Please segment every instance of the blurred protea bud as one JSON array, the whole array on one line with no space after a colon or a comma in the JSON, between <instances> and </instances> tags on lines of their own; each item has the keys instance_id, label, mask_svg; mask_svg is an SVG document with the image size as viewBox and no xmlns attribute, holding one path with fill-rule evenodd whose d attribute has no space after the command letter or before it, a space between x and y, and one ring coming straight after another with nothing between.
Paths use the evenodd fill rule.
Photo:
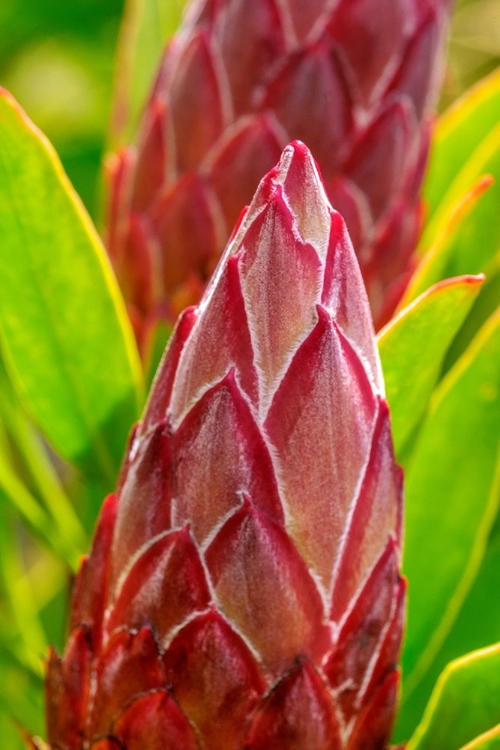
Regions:
<instances>
[{"instance_id":1,"label":"blurred protea bud","mask_svg":"<svg viewBox=\"0 0 500 750\"><path fill-rule=\"evenodd\" d=\"M405 586L400 576L401 474L394 461L389 419L369 309L358 266L342 217L331 209L311 155L301 143L286 147L279 165L263 179L198 308L189 308L180 318L153 387L143 419L133 433L116 495L105 502L90 556L84 562L75 584L69 638L64 657L50 656L47 681L48 729L50 747L79 750L380 750L386 747L394 717Z\"/></svg>"},{"instance_id":2,"label":"blurred protea bud","mask_svg":"<svg viewBox=\"0 0 500 750\"><path fill-rule=\"evenodd\" d=\"M143 352L158 317L174 318L187 304L197 302L241 210L248 204L260 179L276 162L285 144L297 137L307 144L321 168L330 202L344 215L358 258L377 325L385 321L402 293L419 232L420 218L419 192L427 155L429 135L428 118L439 78L439 58L451 0L192 0L180 30L167 49L141 123L136 146L123 150L110 161L111 190L108 233L109 251L122 286Z\"/></svg>"}]
</instances>

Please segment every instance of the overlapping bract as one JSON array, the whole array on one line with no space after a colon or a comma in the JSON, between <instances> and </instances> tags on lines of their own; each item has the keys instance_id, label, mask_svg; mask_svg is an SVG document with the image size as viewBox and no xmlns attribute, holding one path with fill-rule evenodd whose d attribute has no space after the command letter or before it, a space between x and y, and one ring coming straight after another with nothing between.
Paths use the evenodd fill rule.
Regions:
<instances>
[{"instance_id":1,"label":"overlapping bract","mask_svg":"<svg viewBox=\"0 0 500 750\"><path fill-rule=\"evenodd\" d=\"M420 224L419 190L428 150L428 116L439 76L439 59L450 0L200 0L192 3L181 30L167 49L148 105L141 123L137 146L123 151L110 162L111 180L108 245L143 350L158 317L173 317L190 302L197 302L241 210L249 202L261 177L275 164L285 144L297 137L306 143L320 165L331 202L345 218L359 260L377 324L384 321L394 307L405 283Z\"/></svg>"},{"instance_id":2,"label":"overlapping bract","mask_svg":"<svg viewBox=\"0 0 500 750\"><path fill-rule=\"evenodd\" d=\"M394 461L390 429L367 298L343 219L330 208L310 152L297 142L286 148L279 165L262 180L251 206L238 227L199 307L187 310L180 319L159 372L143 418L131 438L118 490L105 504L90 557L84 563L75 584L69 641L63 658L51 655L47 680L48 732L51 748L112 750L222 750L380 750L386 746L395 708L405 588L400 576L401 474Z\"/></svg>"}]
</instances>

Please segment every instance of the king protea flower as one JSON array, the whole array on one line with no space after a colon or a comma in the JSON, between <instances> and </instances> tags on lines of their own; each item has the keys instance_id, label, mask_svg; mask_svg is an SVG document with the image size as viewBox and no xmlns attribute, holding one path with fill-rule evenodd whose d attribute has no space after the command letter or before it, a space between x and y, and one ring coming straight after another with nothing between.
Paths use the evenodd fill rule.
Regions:
<instances>
[{"instance_id":1,"label":"king protea flower","mask_svg":"<svg viewBox=\"0 0 500 750\"><path fill-rule=\"evenodd\" d=\"M158 316L170 317L192 302L197 302L241 210L249 203L260 179L277 161L284 145L296 137L306 142L321 167L330 201L344 216L355 248L377 324L386 319L403 289L420 226L419 190L426 160L429 136L428 117L439 77L439 54L450 0L214 0L193 0L180 31L166 50L153 92L142 119L136 146L123 150L110 162L111 180L108 245L143 351Z\"/></svg>"},{"instance_id":2,"label":"king protea flower","mask_svg":"<svg viewBox=\"0 0 500 750\"><path fill-rule=\"evenodd\" d=\"M48 731L50 747L67 750L364 750L385 748L391 731L398 683L397 661L402 629L404 584L399 575L401 514L401 474L394 461L389 420L367 298L344 221L329 205L312 156L301 143L286 147L279 165L263 179L198 308L188 309L180 318L155 383L143 419L132 436L117 493L105 502L90 557L84 561L75 585L69 639L63 659L51 654L47 680Z\"/></svg>"}]
</instances>

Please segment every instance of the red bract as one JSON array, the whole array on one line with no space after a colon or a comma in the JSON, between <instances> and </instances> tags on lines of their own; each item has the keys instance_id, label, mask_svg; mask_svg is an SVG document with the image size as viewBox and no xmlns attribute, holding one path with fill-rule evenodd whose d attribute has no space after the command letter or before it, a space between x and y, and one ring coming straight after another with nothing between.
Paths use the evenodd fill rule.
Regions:
<instances>
[{"instance_id":1,"label":"red bract","mask_svg":"<svg viewBox=\"0 0 500 750\"><path fill-rule=\"evenodd\" d=\"M104 507L91 554L82 567L75 586L69 639L63 659L51 655L47 682L48 728L50 747L68 750L170 750L341 750L380 750L386 746L394 717L405 586L399 575L401 514L401 474L394 461L389 420L368 304L355 256L341 216L331 209L310 153L301 143L286 147L279 165L263 179L198 308L187 310L179 321L158 375L142 421L132 436L116 497L111 495Z\"/></svg>"},{"instance_id":2,"label":"red bract","mask_svg":"<svg viewBox=\"0 0 500 750\"><path fill-rule=\"evenodd\" d=\"M189 303L197 302L241 210L251 199L259 180L276 162L285 144L296 137L306 143L321 167L330 201L344 215L360 264L377 325L389 316L403 290L420 225L419 190L427 155L429 106L433 104L439 71L438 63L449 0L250 0L201 0L192 2L182 28L165 53L152 95L143 116L136 146L121 151L110 164L111 184L108 236L109 251L127 299L140 344L144 351L158 317L172 318Z\"/></svg>"}]
</instances>

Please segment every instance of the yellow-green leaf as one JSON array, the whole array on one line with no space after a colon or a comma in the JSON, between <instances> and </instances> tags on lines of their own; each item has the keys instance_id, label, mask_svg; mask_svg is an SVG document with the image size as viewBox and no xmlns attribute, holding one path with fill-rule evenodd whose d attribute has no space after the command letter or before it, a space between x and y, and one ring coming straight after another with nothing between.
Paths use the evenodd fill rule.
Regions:
<instances>
[{"instance_id":1,"label":"yellow-green leaf","mask_svg":"<svg viewBox=\"0 0 500 750\"><path fill-rule=\"evenodd\" d=\"M433 284L453 274L448 274L448 269L454 265L453 259L455 248L461 241L462 233L468 231L477 224L478 210L478 205L492 188L494 181L492 177L488 175L479 177L452 205L439 224L434 226L432 235L429 239L430 244L413 274L411 278L398 308L403 309ZM466 267L464 273L472 272L477 265L477 258L471 260L470 265L466 260Z\"/></svg>"},{"instance_id":2,"label":"yellow-green leaf","mask_svg":"<svg viewBox=\"0 0 500 750\"><path fill-rule=\"evenodd\" d=\"M405 703L426 672L450 629L481 562L490 530L496 514L499 496L500 414L500 314L496 314L482 329L472 344L443 379L433 398L429 412L412 453L406 481L406 524L403 568L408 578L410 589L407 631L403 656L404 683L401 722L405 723Z\"/></svg>"},{"instance_id":3,"label":"yellow-green leaf","mask_svg":"<svg viewBox=\"0 0 500 750\"><path fill-rule=\"evenodd\" d=\"M500 724L484 733L460 749L462 750L500 750Z\"/></svg>"},{"instance_id":4,"label":"yellow-green leaf","mask_svg":"<svg viewBox=\"0 0 500 750\"><path fill-rule=\"evenodd\" d=\"M406 442L425 413L433 388L438 378L443 360L447 350L475 300L485 278L479 276L466 276L446 280L434 286L398 314L379 334L378 342L386 386L387 398L391 410L393 434L397 455L401 455Z\"/></svg>"},{"instance_id":5,"label":"yellow-green leaf","mask_svg":"<svg viewBox=\"0 0 500 750\"><path fill-rule=\"evenodd\" d=\"M439 119L433 137L431 153L424 189L424 196L430 218L441 203L455 177L457 171L498 123L500 108L500 69L481 81L469 90L450 107Z\"/></svg>"},{"instance_id":6,"label":"yellow-green leaf","mask_svg":"<svg viewBox=\"0 0 500 750\"><path fill-rule=\"evenodd\" d=\"M493 643L500 642L500 597L492 596L492 592L500 591L500 534L497 530L490 539L479 571L470 589L458 615L443 645L435 656L427 673L405 702L401 716L399 734L401 738L408 737L420 720L437 679L448 663L468 653L488 646Z\"/></svg>"},{"instance_id":7,"label":"yellow-green leaf","mask_svg":"<svg viewBox=\"0 0 500 750\"><path fill-rule=\"evenodd\" d=\"M500 723L500 644L472 653L449 664L442 674L437 683L421 723L407 746L407 750L457 750Z\"/></svg>"},{"instance_id":8,"label":"yellow-green leaf","mask_svg":"<svg viewBox=\"0 0 500 750\"><path fill-rule=\"evenodd\" d=\"M448 252L448 262L445 269L446 274L463 273L466 268L468 272L478 272L485 269L485 264L491 260L500 247L500 227L497 220L500 197L500 122L478 143L477 147L467 159L463 167L459 170L431 220L426 225L420 245L424 252L431 246L434 238L440 234L440 229L447 224L456 204L466 192L472 188L484 175L492 175L494 182L463 220L459 231L454 239L452 250Z\"/></svg>"},{"instance_id":9,"label":"yellow-green leaf","mask_svg":"<svg viewBox=\"0 0 500 750\"><path fill-rule=\"evenodd\" d=\"M444 278L457 275L484 273L488 276L500 248L500 224L497 219L500 202L500 124L497 119L500 108L500 70L465 95L440 118L435 134L425 190L427 205L427 219L419 246L423 258L408 286L401 305L406 305L431 285Z\"/></svg>"},{"instance_id":10,"label":"yellow-green leaf","mask_svg":"<svg viewBox=\"0 0 500 750\"><path fill-rule=\"evenodd\" d=\"M114 148L119 143L130 142L136 130L139 116L153 81L166 42L178 26L186 0L127 0L118 44L116 74L110 130L109 147Z\"/></svg>"},{"instance_id":11,"label":"yellow-green leaf","mask_svg":"<svg viewBox=\"0 0 500 750\"><path fill-rule=\"evenodd\" d=\"M0 248L0 345L8 372L25 406L47 438L61 455L110 482L114 481L130 425L137 416L142 397L142 375L133 335L119 290L98 235L69 182L52 147L8 93L0 94L0 225L2 229Z\"/></svg>"}]
</instances>

